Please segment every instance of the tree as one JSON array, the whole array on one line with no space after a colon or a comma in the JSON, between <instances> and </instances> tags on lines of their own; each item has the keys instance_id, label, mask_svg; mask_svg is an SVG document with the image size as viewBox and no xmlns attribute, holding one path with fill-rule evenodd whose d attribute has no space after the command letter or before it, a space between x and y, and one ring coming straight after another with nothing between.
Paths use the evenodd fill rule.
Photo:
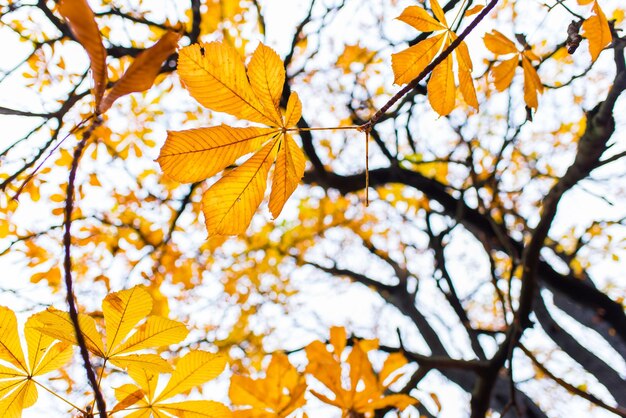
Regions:
<instances>
[{"instance_id":1,"label":"tree","mask_svg":"<svg viewBox=\"0 0 626 418\"><path fill-rule=\"evenodd\" d=\"M0 81L4 135L0 169L2 261L13 279L3 279L0 330L0 407L6 417L18 417L32 405L80 416L286 417L312 415L355 417L437 415L563 416L587 407L594 416L626 416L626 319L620 257L624 255L623 113L626 84L624 9L619 1L589 0L543 2L457 0L418 2L333 1L285 2L193 0L189 3L64 0L57 3L7 0L0 5L3 41L12 47ZM202 385L213 378L226 395L219 397Z\"/></svg>"}]
</instances>

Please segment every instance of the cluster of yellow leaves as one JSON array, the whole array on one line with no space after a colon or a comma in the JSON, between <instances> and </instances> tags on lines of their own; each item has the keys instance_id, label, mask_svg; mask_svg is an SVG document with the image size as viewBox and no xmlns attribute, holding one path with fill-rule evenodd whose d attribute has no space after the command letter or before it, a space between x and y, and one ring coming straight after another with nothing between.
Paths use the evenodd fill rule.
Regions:
<instances>
[{"instance_id":1,"label":"cluster of yellow leaves","mask_svg":"<svg viewBox=\"0 0 626 418\"><path fill-rule=\"evenodd\" d=\"M128 374L136 384L127 384L115 389L115 396L118 403L110 412L114 413L127 410L133 411L125 417L132 418L166 417L166 416L198 418L228 418L232 416L231 411L222 403L206 400L189 400L178 402L165 402L173 397L187 392L213 379L222 373L226 365L226 357L202 351L191 351L177 361L176 366L164 388L158 392L159 374L153 370L132 364L128 369Z\"/></svg>"},{"instance_id":2,"label":"cluster of yellow leaves","mask_svg":"<svg viewBox=\"0 0 626 418\"><path fill-rule=\"evenodd\" d=\"M430 64L440 51L448 47L457 37L448 24L443 10L437 0L432 0L431 5L434 17L421 7L417 6L408 6L398 18L421 32L435 32L432 36L398 53L392 55L392 67L397 85L408 83L414 79ZM446 58L443 62L435 67L428 83L428 99L433 109L442 116L448 115L454 108L456 99L456 86L453 68L453 54L456 58L459 89L466 103L478 110L478 103L471 73L473 66L466 42L461 42L451 55Z\"/></svg>"},{"instance_id":3,"label":"cluster of yellow leaves","mask_svg":"<svg viewBox=\"0 0 626 418\"><path fill-rule=\"evenodd\" d=\"M156 44L142 52L133 62L122 76L114 85L105 97L104 94L107 84L106 50L103 45L101 35L93 13L86 0L61 0L58 5L58 11L65 18L70 29L76 40L85 48L90 60L90 66L94 83L94 94L97 113L103 113L107 111L115 100L129 93L142 91L150 88L159 72L162 62L175 51L180 34L173 32L167 32Z\"/></svg>"},{"instance_id":4,"label":"cluster of yellow leaves","mask_svg":"<svg viewBox=\"0 0 626 418\"><path fill-rule=\"evenodd\" d=\"M594 15L585 20L582 25L583 32L583 36L589 40L589 48L592 60L595 61L603 49L611 42L612 38L610 28L606 17L597 0L578 0L579 5L585 5L593 3L592 11L594 12Z\"/></svg>"},{"instance_id":5,"label":"cluster of yellow leaves","mask_svg":"<svg viewBox=\"0 0 626 418\"><path fill-rule=\"evenodd\" d=\"M373 369L367 354L371 350L377 348L378 344L376 340L367 340L355 341L344 364L349 368L349 387L344 387L346 380L342 378L342 355L346 346L346 330L341 327L333 327L330 331L330 344L332 348L332 353L327 350L326 344L316 341L306 347L306 352L309 362L306 371L322 383L335 395L333 399L314 390L310 391L323 402L336 406L342 410L342 417L348 417L355 413L362 414L366 417L373 417L375 410L391 407L401 410L418 402L415 398L405 394L397 394L385 395L387 388L399 379L404 374L398 370L408 363L401 353L390 354L385 361L379 373L374 373Z\"/></svg>"},{"instance_id":6,"label":"cluster of yellow leaves","mask_svg":"<svg viewBox=\"0 0 626 418\"><path fill-rule=\"evenodd\" d=\"M306 403L304 397L307 386L305 379L291 364L284 353L276 353L272 357L264 378L254 379L246 376L232 375L229 394L232 404L241 407L232 414L236 418L284 418Z\"/></svg>"},{"instance_id":7,"label":"cluster of yellow leaves","mask_svg":"<svg viewBox=\"0 0 626 418\"><path fill-rule=\"evenodd\" d=\"M221 374L226 365L226 357L198 350L192 351L177 361L174 371L168 361L155 354L145 353L146 350L167 346L182 341L188 332L184 324L156 315L150 315L153 309L152 297L140 286L107 295L102 305L105 335L104 341L93 317L82 313L79 318L80 327L89 351L107 362L126 370L136 384L127 384L117 388L115 393L118 403L110 412L132 411L127 417L177 416L225 418L231 416L229 408L217 402L188 400L180 402L165 402L174 396L186 393ZM28 348L27 357L23 354L15 314L8 308L0 307L0 410L4 418L19 418L23 409L30 407L37 401L37 385L43 385L32 378L47 374L63 367L72 358L72 345L77 345L74 329L68 314L52 308L34 315L28 319L24 331ZM161 373L172 373L166 386L157 394L158 378Z\"/></svg>"},{"instance_id":8,"label":"cluster of yellow leaves","mask_svg":"<svg viewBox=\"0 0 626 418\"><path fill-rule=\"evenodd\" d=\"M279 56L270 48L260 43L247 67L236 50L227 44L215 42L207 44L195 44L182 49L179 54L178 73L186 88L195 99L207 108L268 126L238 128L225 125L204 128L170 132L157 161L167 175L180 182L197 182L213 176L233 164L241 157L252 152L256 153L238 167L228 172L203 194L203 209L208 235L235 235L244 233L264 196L267 179L272 163L276 160L269 203L269 208L274 218L279 215L286 201L295 189L304 173L305 157L289 132L297 130L295 126L301 116L302 106L297 94L292 92L284 112L279 107L285 79L285 70Z\"/></svg>"},{"instance_id":9,"label":"cluster of yellow leaves","mask_svg":"<svg viewBox=\"0 0 626 418\"><path fill-rule=\"evenodd\" d=\"M493 30L491 33L487 33L484 38L484 42L487 48L497 56L513 56L502 61L492 67L491 71L497 91L505 91L511 84L517 68L520 63L523 69L524 79L524 100L527 106L534 109L538 108L538 93L543 93L544 87L531 61L538 61L541 59L529 49L524 47L520 52L514 42L509 39L497 30Z\"/></svg>"},{"instance_id":10,"label":"cluster of yellow leaves","mask_svg":"<svg viewBox=\"0 0 626 418\"><path fill-rule=\"evenodd\" d=\"M35 314L28 319L24 329L27 346L27 358L24 354L17 326L17 320L14 312L7 308L0 306L0 362L0 409L4 418L20 418L22 410L35 404L38 397L37 386L38 382L34 378L53 372L64 366L70 359L72 355L72 345L41 333L41 323L38 319L41 314Z\"/></svg>"},{"instance_id":11,"label":"cluster of yellow leaves","mask_svg":"<svg viewBox=\"0 0 626 418\"><path fill-rule=\"evenodd\" d=\"M153 307L153 300L146 290L140 287L136 287L107 295L102 304L105 334L104 341L93 317L86 314L79 314L79 322L88 350L95 355L125 370L131 366L137 366L156 372L167 372L172 369L168 362L156 354L136 352L172 345L180 342L189 334L184 324L167 318L151 314ZM77 344L73 326L68 313L52 308L38 314L38 321L42 324L41 331L51 337L73 344Z\"/></svg>"},{"instance_id":12,"label":"cluster of yellow leaves","mask_svg":"<svg viewBox=\"0 0 626 418\"><path fill-rule=\"evenodd\" d=\"M308 359L305 374L313 377L324 385L334 395L333 399L314 390L309 391L323 402L341 409L343 417L357 416L372 417L376 410L391 408L402 410L417 403L416 399L404 394L385 395L387 389L403 375L401 368L408 363L401 353L390 354L385 361L379 373L375 373L366 353L378 347L377 340L355 340L344 362L343 355L347 345L345 328L341 327L333 327L330 331L330 344L333 352L328 351L326 342L314 341L305 348ZM298 372L283 353L272 354L271 361L265 372L265 377L254 379L246 376L232 375L229 396L232 402L237 408L232 415L237 418L285 418L305 404L305 394L307 387L304 374ZM345 380L344 371L349 375L349 379ZM344 388L345 382L349 384L348 388Z\"/></svg>"}]
</instances>

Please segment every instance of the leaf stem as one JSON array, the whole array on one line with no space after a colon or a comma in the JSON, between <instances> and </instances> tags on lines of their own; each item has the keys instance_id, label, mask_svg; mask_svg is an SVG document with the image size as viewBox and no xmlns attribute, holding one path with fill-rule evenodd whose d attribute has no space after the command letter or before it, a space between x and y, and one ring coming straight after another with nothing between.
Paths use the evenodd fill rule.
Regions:
<instances>
[{"instance_id":1,"label":"leaf stem","mask_svg":"<svg viewBox=\"0 0 626 418\"><path fill-rule=\"evenodd\" d=\"M320 127L298 128L287 128L286 131L298 131L296 132L305 131L313 131L334 130L359 130L360 126L354 125L353 126L349 126L329 127Z\"/></svg>"},{"instance_id":2,"label":"leaf stem","mask_svg":"<svg viewBox=\"0 0 626 418\"><path fill-rule=\"evenodd\" d=\"M428 65L422 71L419 75L397 93L375 113L370 120L359 127L359 131L370 131L373 127L388 110L393 105L405 95L418 86L421 81L439 64L445 60L475 28L478 24L495 6L499 0L491 0L486 6L459 36L438 56Z\"/></svg>"},{"instance_id":3,"label":"leaf stem","mask_svg":"<svg viewBox=\"0 0 626 418\"><path fill-rule=\"evenodd\" d=\"M33 382L43 389L69 405L73 408L81 412L84 416L86 413L86 411L82 409L68 400L68 399L64 398L41 383L33 379L31 379Z\"/></svg>"}]
</instances>

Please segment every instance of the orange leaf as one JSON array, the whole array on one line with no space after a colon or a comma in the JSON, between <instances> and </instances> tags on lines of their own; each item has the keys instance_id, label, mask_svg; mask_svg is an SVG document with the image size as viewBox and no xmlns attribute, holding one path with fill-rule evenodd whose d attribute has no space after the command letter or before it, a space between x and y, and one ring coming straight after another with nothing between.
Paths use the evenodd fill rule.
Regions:
<instances>
[{"instance_id":1,"label":"orange leaf","mask_svg":"<svg viewBox=\"0 0 626 418\"><path fill-rule=\"evenodd\" d=\"M492 52L497 55L501 55L513 53L517 53L518 50L514 42L509 39L500 32L496 30L494 30L490 33L485 34L484 39L485 46Z\"/></svg>"},{"instance_id":2,"label":"orange leaf","mask_svg":"<svg viewBox=\"0 0 626 418\"><path fill-rule=\"evenodd\" d=\"M233 163L240 157L256 150L271 137L267 136L276 133L276 129L266 128L236 128L224 125L219 126L168 132L168 137L157 160L166 174L179 182L194 182L203 180L216 174Z\"/></svg>"},{"instance_id":3,"label":"orange leaf","mask_svg":"<svg viewBox=\"0 0 626 418\"><path fill-rule=\"evenodd\" d=\"M106 51L103 45L98 27L93 13L86 0L60 0L58 8L60 14L67 20L69 28L76 39L85 49L90 59L90 66L94 82L94 94L96 105L96 109L98 109L105 89L107 80L106 59Z\"/></svg>"},{"instance_id":4,"label":"orange leaf","mask_svg":"<svg viewBox=\"0 0 626 418\"><path fill-rule=\"evenodd\" d=\"M466 11L464 15L466 17L468 17L478 13L486 6L482 5L475 5Z\"/></svg>"},{"instance_id":5,"label":"orange leaf","mask_svg":"<svg viewBox=\"0 0 626 418\"><path fill-rule=\"evenodd\" d=\"M256 210L263 198L266 187L268 173L276 154L279 141L277 139L270 142L253 156L240 166L225 175L205 193L202 200L206 226L209 236L216 235L237 235L245 232Z\"/></svg>"},{"instance_id":6,"label":"orange leaf","mask_svg":"<svg viewBox=\"0 0 626 418\"><path fill-rule=\"evenodd\" d=\"M582 25L583 32L583 36L589 40L589 48L592 60L595 61L601 52L612 40L612 38L609 25L605 15L596 0L594 3L593 8L595 15L585 20Z\"/></svg>"},{"instance_id":7,"label":"orange leaf","mask_svg":"<svg viewBox=\"0 0 626 418\"><path fill-rule=\"evenodd\" d=\"M448 26L443 9L442 9L437 0L431 0L431 8L436 18L447 28L448 28Z\"/></svg>"},{"instance_id":8,"label":"orange leaf","mask_svg":"<svg viewBox=\"0 0 626 418\"><path fill-rule=\"evenodd\" d=\"M435 67L433 71L427 87L429 101L434 110L441 116L447 115L453 110L455 102L456 90L453 71L452 61L451 57L447 57L442 63Z\"/></svg>"},{"instance_id":9,"label":"orange leaf","mask_svg":"<svg viewBox=\"0 0 626 418\"><path fill-rule=\"evenodd\" d=\"M100 106L100 113L105 113L118 98L130 93L143 91L149 89L152 85L160 70L162 62L174 52L181 35L175 32L167 32L156 44L142 52L137 57L122 76L104 98Z\"/></svg>"},{"instance_id":10,"label":"orange leaf","mask_svg":"<svg viewBox=\"0 0 626 418\"><path fill-rule=\"evenodd\" d=\"M293 192L297 187L304 174L305 166L305 157L301 149L289 134L285 134L281 142L274 170L271 193L270 196L269 207L273 217L277 218L281 212L284 205Z\"/></svg>"},{"instance_id":11,"label":"orange leaf","mask_svg":"<svg viewBox=\"0 0 626 418\"><path fill-rule=\"evenodd\" d=\"M497 90L499 91L503 91L509 87L512 81L515 74L515 71L519 62L519 56L514 57L509 59L501 62L492 67L491 72L494 78L494 82Z\"/></svg>"},{"instance_id":12,"label":"orange leaf","mask_svg":"<svg viewBox=\"0 0 626 418\"><path fill-rule=\"evenodd\" d=\"M536 109L538 105L537 93L543 92L543 86L537 72L529 60L525 56L522 59L522 64L524 75L524 99L526 104L531 108Z\"/></svg>"},{"instance_id":13,"label":"orange leaf","mask_svg":"<svg viewBox=\"0 0 626 418\"><path fill-rule=\"evenodd\" d=\"M441 44L444 38L443 34L432 37L402 51L392 55L392 67L395 77L394 82L399 85L408 83L418 76L424 69L434 58L441 48Z\"/></svg>"},{"instance_id":14,"label":"orange leaf","mask_svg":"<svg viewBox=\"0 0 626 418\"><path fill-rule=\"evenodd\" d=\"M429 15L427 11L421 7L415 6L406 7L397 19L402 21L410 25L421 32L429 32L447 29L446 27Z\"/></svg>"}]
</instances>

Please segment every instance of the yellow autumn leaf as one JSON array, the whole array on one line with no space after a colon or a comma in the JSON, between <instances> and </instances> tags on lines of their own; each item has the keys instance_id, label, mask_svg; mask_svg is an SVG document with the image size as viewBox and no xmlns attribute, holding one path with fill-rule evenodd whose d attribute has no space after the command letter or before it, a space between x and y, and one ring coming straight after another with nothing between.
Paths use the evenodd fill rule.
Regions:
<instances>
[{"instance_id":1,"label":"yellow autumn leaf","mask_svg":"<svg viewBox=\"0 0 626 418\"><path fill-rule=\"evenodd\" d=\"M408 83L417 77L424 69L435 57L441 48L441 44L444 39L444 34L439 34L420 42L419 43L392 55L392 67L395 77L394 82L400 85Z\"/></svg>"},{"instance_id":2,"label":"yellow autumn leaf","mask_svg":"<svg viewBox=\"0 0 626 418\"><path fill-rule=\"evenodd\" d=\"M37 314L37 318L41 326L40 331L50 336L77 346L77 344L74 327L68 313L54 308L49 308L45 311ZM105 351L103 342L95 322L93 318L85 314L79 314L79 325L84 338L87 349L94 354L104 358Z\"/></svg>"},{"instance_id":3,"label":"yellow autumn leaf","mask_svg":"<svg viewBox=\"0 0 626 418\"><path fill-rule=\"evenodd\" d=\"M246 230L257 208L263 199L266 187L268 173L278 151L279 138L276 138L265 145L262 149L240 166L232 170L225 175L204 194L202 201L206 227L209 235L236 235Z\"/></svg>"},{"instance_id":4,"label":"yellow autumn leaf","mask_svg":"<svg viewBox=\"0 0 626 418\"><path fill-rule=\"evenodd\" d=\"M38 396L37 389L34 378L57 370L69 362L73 353L71 344L43 334L37 329L41 326L38 320L38 314L31 316L25 324L24 331L27 347L27 358L24 354L17 327L17 319L13 311L0 305L0 360L5 361L9 365L0 365L0 409L3 417L16 418L21 417L22 411L36 403Z\"/></svg>"},{"instance_id":5,"label":"yellow autumn leaf","mask_svg":"<svg viewBox=\"0 0 626 418\"><path fill-rule=\"evenodd\" d=\"M445 50L457 39L457 35L449 28L444 11L436 0L430 0L431 7L434 18L421 7L413 6L407 7L398 18L421 31L437 31L440 32L404 50L392 55L392 67L396 84L408 83L417 78L433 60L441 50ZM454 109L456 100L456 86L453 68L453 60L455 56L457 60L459 86L464 99L467 104L478 109L478 103L471 73L473 67L467 46L463 41L457 47L454 52L434 68L427 86L429 102L435 111L443 116L447 115Z\"/></svg>"},{"instance_id":6,"label":"yellow autumn leaf","mask_svg":"<svg viewBox=\"0 0 626 418\"><path fill-rule=\"evenodd\" d=\"M146 317L151 312L152 306L152 300L149 294L143 289L139 287L135 287L130 289L124 290L107 295L103 301L102 306L103 314L105 319L106 339L106 349L108 353L122 341L140 321Z\"/></svg>"},{"instance_id":7,"label":"yellow autumn leaf","mask_svg":"<svg viewBox=\"0 0 626 418\"><path fill-rule=\"evenodd\" d=\"M276 53L270 48L260 43L252 57L248 66L248 74L252 88L262 105L264 110L264 115L268 116L278 126L283 126L279 106L280 99L283 89L283 85L285 77L285 72L282 61Z\"/></svg>"},{"instance_id":8,"label":"yellow autumn leaf","mask_svg":"<svg viewBox=\"0 0 626 418\"><path fill-rule=\"evenodd\" d=\"M466 17L468 17L478 13L486 6L482 5L475 5L467 10L464 15Z\"/></svg>"},{"instance_id":9,"label":"yellow autumn leaf","mask_svg":"<svg viewBox=\"0 0 626 418\"><path fill-rule=\"evenodd\" d=\"M185 392L206 382L215 378L223 372L227 364L227 360L225 356L219 355L197 350L190 352L177 361L175 370L163 391L155 398L155 402L166 399Z\"/></svg>"},{"instance_id":10,"label":"yellow autumn leaf","mask_svg":"<svg viewBox=\"0 0 626 418\"><path fill-rule=\"evenodd\" d=\"M251 86L245 66L242 58L236 50L228 44L214 42L207 44L194 44L181 49L179 53L178 74L189 93L202 105L215 111L228 113L238 118L260 123L270 126L281 126L280 120L276 120L274 114L266 115L264 107Z\"/></svg>"},{"instance_id":11,"label":"yellow autumn leaf","mask_svg":"<svg viewBox=\"0 0 626 418\"><path fill-rule=\"evenodd\" d=\"M247 69L237 51L225 44L215 43L188 46L179 52L179 73L184 84L194 98L211 110L226 112L243 119L264 124L270 128L234 128L226 125L169 133L158 160L165 174L177 180L186 182L199 181L218 173L246 154L256 152L247 161L227 172L205 192L202 200L206 226L209 236L244 234L264 196L269 172L274 161L278 158L274 176L270 208L275 218L279 215L286 200L297 186L304 173L304 155L287 131L294 130L301 114L302 105L296 93L291 94L284 116L279 107L285 76L282 61L272 49L262 44L255 50Z\"/></svg>"},{"instance_id":12,"label":"yellow autumn leaf","mask_svg":"<svg viewBox=\"0 0 626 418\"><path fill-rule=\"evenodd\" d=\"M129 67L106 95L102 101L99 109L101 113L106 112L117 99L133 92L138 92L146 90L150 88L158 74L164 60L174 52L181 35L175 32L167 32L156 44L139 54Z\"/></svg>"},{"instance_id":13,"label":"yellow autumn leaf","mask_svg":"<svg viewBox=\"0 0 626 418\"><path fill-rule=\"evenodd\" d=\"M102 308L105 325L105 344L93 318L84 314L79 315L79 324L88 349L92 353L121 368L137 365L156 371L168 371L170 368L165 360L154 354L145 353L137 354L139 350L159 348L180 342L187 336L188 331L182 323L154 315L149 315L152 310L152 299L144 288L139 286L109 294L103 301ZM40 326L38 330L47 335L72 344L77 344L73 325L67 313L51 308L37 315Z\"/></svg>"},{"instance_id":14,"label":"yellow autumn leaf","mask_svg":"<svg viewBox=\"0 0 626 418\"><path fill-rule=\"evenodd\" d=\"M170 131L166 142L161 151L157 160L166 174L170 177L180 182L194 182L206 179L218 173L233 163L241 156L254 151L278 132L273 128L235 128L223 125L213 127L193 129L182 131Z\"/></svg>"},{"instance_id":15,"label":"yellow autumn leaf","mask_svg":"<svg viewBox=\"0 0 626 418\"><path fill-rule=\"evenodd\" d=\"M592 60L595 61L603 49L612 41L612 37L609 25L606 17L597 0L594 3L592 8L594 15L585 20L582 25L583 32L583 36L589 40L589 48Z\"/></svg>"},{"instance_id":16,"label":"yellow autumn leaf","mask_svg":"<svg viewBox=\"0 0 626 418\"><path fill-rule=\"evenodd\" d=\"M289 134L285 134L280 146L276 160L273 175L272 186L269 203L269 209L275 219L280 214L284 205L289 197L297 187L304 173L305 167L305 156L293 138Z\"/></svg>"},{"instance_id":17,"label":"yellow autumn leaf","mask_svg":"<svg viewBox=\"0 0 626 418\"><path fill-rule=\"evenodd\" d=\"M196 350L190 352L178 360L176 367L164 389L157 395L157 389L159 381L159 373L136 366L129 367L128 374L138 384L127 384L115 389L115 394L118 404L113 407L112 411L118 412L128 410L133 411L126 417L158 417L171 416L193 418L228 418L232 416L231 411L221 403L207 400L190 400L179 402L163 402L175 396L200 386L222 373L226 365L226 357L202 351Z\"/></svg>"},{"instance_id":18,"label":"yellow autumn leaf","mask_svg":"<svg viewBox=\"0 0 626 418\"><path fill-rule=\"evenodd\" d=\"M485 46L492 52L497 55L503 55L513 53L518 53L518 50L514 42L509 39L504 35L500 32L494 29L491 33L486 33L483 39Z\"/></svg>"},{"instance_id":19,"label":"yellow autumn leaf","mask_svg":"<svg viewBox=\"0 0 626 418\"><path fill-rule=\"evenodd\" d=\"M358 63L364 65L370 63L376 55L376 52L356 44L354 45L346 45L344 50L338 58L335 64L338 68L342 69L344 74L349 74L351 71L351 64Z\"/></svg>"},{"instance_id":20,"label":"yellow autumn leaf","mask_svg":"<svg viewBox=\"0 0 626 418\"><path fill-rule=\"evenodd\" d=\"M330 328L330 337L329 341L337 358L339 360L343 351L346 346L347 336L346 331L344 327L339 327L335 326Z\"/></svg>"},{"instance_id":21,"label":"yellow autumn leaf","mask_svg":"<svg viewBox=\"0 0 626 418\"><path fill-rule=\"evenodd\" d=\"M449 28L449 26L445 17L445 14L438 1L439 0L431 0L430 3L433 13L437 19L444 27L445 28Z\"/></svg>"},{"instance_id":22,"label":"yellow autumn leaf","mask_svg":"<svg viewBox=\"0 0 626 418\"><path fill-rule=\"evenodd\" d=\"M96 106L98 110L107 82L106 53L94 15L86 0L60 0L58 7L59 13L67 20L69 28L76 39L84 48L89 56L91 69L94 82L94 94Z\"/></svg>"},{"instance_id":23,"label":"yellow autumn leaf","mask_svg":"<svg viewBox=\"0 0 626 418\"><path fill-rule=\"evenodd\" d=\"M334 356L326 349L326 345L319 341L315 341L305 348L309 362L306 371L331 391L335 397L331 398L312 389L312 394L324 402L342 409L344 416L355 414L373 415L375 410L391 407L402 410L418 401L406 394L387 394L387 388L403 374L397 370L406 364L406 358L403 362L399 353L388 357L380 373L376 375L366 353L378 346L377 341L356 341L353 345L344 365L349 370L348 379L342 379L342 372L341 353L336 352L343 344L338 340L346 333L340 328L332 328L331 333L331 340L333 344ZM388 379L393 374L394 378Z\"/></svg>"},{"instance_id":24,"label":"yellow autumn leaf","mask_svg":"<svg viewBox=\"0 0 626 418\"><path fill-rule=\"evenodd\" d=\"M524 78L524 99L527 106L534 109L538 108L538 93L543 92L543 86L536 70L531 63L526 57L522 57L522 63Z\"/></svg>"},{"instance_id":25,"label":"yellow autumn leaf","mask_svg":"<svg viewBox=\"0 0 626 418\"><path fill-rule=\"evenodd\" d=\"M523 69L524 81L524 99L527 106L534 109L538 108L538 93L542 93L544 89L536 70L531 61L540 59L531 49L525 47L520 52L517 48L514 43L498 31L494 30L484 36L484 44L496 55L508 55L516 52L516 56L501 61L491 67L490 71L493 78L497 91L503 91L510 86L515 75L516 69L520 62Z\"/></svg>"},{"instance_id":26,"label":"yellow autumn leaf","mask_svg":"<svg viewBox=\"0 0 626 418\"><path fill-rule=\"evenodd\" d=\"M426 10L418 6L410 6L405 8L401 14L397 19L402 21L410 25L421 32L430 32L448 29L442 23L433 18Z\"/></svg>"},{"instance_id":27,"label":"yellow autumn leaf","mask_svg":"<svg viewBox=\"0 0 626 418\"><path fill-rule=\"evenodd\" d=\"M498 63L493 66L491 70L491 73L494 79L494 83L498 91L503 91L507 89L510 85L514 77L516 69L518 65L519 61L519 56L514 57L509 59Z\"/></svg>"},{"instance_id":28,"label":"yellow autumn leaf","mask_svg":"<svg viewBox=\"0 0 626 418\"><path fill-rule=\"evenodd\" d=\"M139 326L133 334L122 344L111 350L108 355L112 357L127 354L146 349L168 346L180 342L187 336L188 332L187 328L180 322L157 316L149 316L143 324Z\"/></svg>"},{"instance_id":29,"label":"yellow autumn leaf","mask_svg":"<svg viewBox=\"0 0 626 418\"><path fill-rule=\"evenodd\" d=\"M234 417L263 416L281 418L286 417L305 404L304 394L307 386L304 376L299 374L295 368L290 363L287 356L282 353L275 353L272 357L264 378L253 379L246 376L232 375L229 391L229 397L232 403L239 408L234 413Z\"/></svg>"},{"instance_id":30,"label":"yellow autumn leaf","mask_svg":"<svg viewBox=\"0 0 626 418\"><path fill-rule=\"evenodd\" d=\"M432 107L438 114L443 116L447 115L454 109L456 93L456 88L454 80L452 61L451 57L448 57L440 64L435 67L427 86L428 96L429 101Z\"/></svg>"}]
</instances>

